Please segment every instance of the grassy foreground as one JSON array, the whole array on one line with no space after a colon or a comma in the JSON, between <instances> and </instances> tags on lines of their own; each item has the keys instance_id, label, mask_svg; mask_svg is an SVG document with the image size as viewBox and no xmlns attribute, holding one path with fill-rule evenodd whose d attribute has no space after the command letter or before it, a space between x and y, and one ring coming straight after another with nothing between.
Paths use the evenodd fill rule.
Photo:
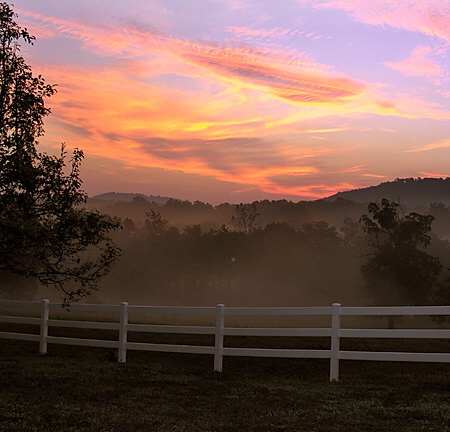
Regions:
<instances>
[{"instance_id":1,"label":"grassy foreground","mask_svg":"<svg viewBox=\"0 0 450 432\"><path fill-rule=\"evenodd\" d=\"M213 361L211 356L138 352L129 352L127 364L118 364L111 358L114 353L105 349L49 345L49 354L41 357L37 352L37 344L0 339L0 431L11 432L46 431L54 432L87 431L106 432L149 431L160 432L193 431L212 432L259 431L315 431L377 432L450 431L450 364L383 363L341 361L341 381L333 383L328 382L328 360L234 358L225 357L223 374L212 373Z\"/></svg>"}]
</instances>

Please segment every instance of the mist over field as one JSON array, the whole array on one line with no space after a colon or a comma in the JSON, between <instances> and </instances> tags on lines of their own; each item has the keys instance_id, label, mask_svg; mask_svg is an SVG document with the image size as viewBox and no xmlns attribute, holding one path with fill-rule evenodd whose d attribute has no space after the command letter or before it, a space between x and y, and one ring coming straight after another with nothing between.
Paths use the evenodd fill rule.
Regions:
<instances>
[{"instance_id":1,"label":"mist over field","mask_svg":"<svg viewBox=\"0 0 450 432\"><path fill-rule=\"evenodd\" d=\"M206 203L168 199L164 202L149 201L140 195L128 201L91 199L88 203L90 207L119 218L123 228L112 233L112 238L122 250L122 256L109 275L102 280L98 291L87 297L87 302L116 303L126 301L131 304L212 306L220 302L228 306L319 306L339 302L345 305L395 304L395 296L382 298L368 291L360 269L372 251L358 221L367 211L367 204L343 199L325 200L295 203L287 201L261 201L241 206L245 214L239 214L237 205L223 204L215 207ZM431 245L427 248L428 253L438 257L445 268L450 268L450 209L443 203L426 204L420 206L405 206L404 212L416 211L434 216ZM32 294L38 299L44 296L59 302L59 293L51 289L39 289Z\"/></svg>"}]
</instances>

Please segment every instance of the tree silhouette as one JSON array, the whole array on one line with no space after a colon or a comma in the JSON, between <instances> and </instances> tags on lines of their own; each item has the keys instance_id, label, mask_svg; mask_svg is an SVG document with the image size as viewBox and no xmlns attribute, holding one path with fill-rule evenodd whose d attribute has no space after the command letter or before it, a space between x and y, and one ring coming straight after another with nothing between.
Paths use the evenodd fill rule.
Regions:
<instances>
[{"instance_id":1,"label":"tree silhouette","mask_svg":"<svg viewBox=\"0 0 450 432\"><path fill-rule=\"evenodd\" d=\"M248 234L253 232L259 228L259 213L257 212L256 203L249 204L245 204L241 203L241 204L235 206L235 215L232 216L230 223L233 228L237 231L242 232Z\"/></svg>"},{"instance_id":2,"label":"tree silhouette","mask_svg":"<svg viewBox=\"0 0 450 432\"><path fill-rule=\"evenodd\" d=\"M84 153L76 148L67 167L65 146L63 144L59 157L37 152L38 137L44 135L43 120L50 112L43 100L56 92L54 86L48 85L41 76L34 77L30 67L20 55L19 39L31 44L35 38L14 22L16 15L7 3L0 3L0 215L0 271L37 279L41 284L58 287L64 295L64 303L77 300L97 287L98 279L107 274L112 265L118 258L120 250L107 236L108 231L119 226L112 218L83 208L88 196L81 190L80 167Z\"/></svg>"},{"instance_id":3,"label":"tree silhouette","mask_svg":"<svg viewBox=\"0 0 450 432\"><path fill-rule=\"evenodd\" d=\"M378 302L387 303L425 304L429 302L441 271L442 266L439 259L425 252L424 250L431 242L431 225L434 218L430 215L423 215L413 212L406 215L398 203L383 199L380 207L379 203L370 203L368 209L371 216L363 215L360 220L363 229L369 238L369 244L373 251L361 269L369 289Z\"/></svg>"}]
</instances>

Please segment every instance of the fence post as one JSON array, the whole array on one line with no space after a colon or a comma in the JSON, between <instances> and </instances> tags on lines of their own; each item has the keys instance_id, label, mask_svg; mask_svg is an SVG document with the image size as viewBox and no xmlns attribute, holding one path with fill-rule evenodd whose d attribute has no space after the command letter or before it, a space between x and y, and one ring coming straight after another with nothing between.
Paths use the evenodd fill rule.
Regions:
<instances>
[{"instance_id":1,"label":"fence post","mask_svg":"<svg viewBox=\"0 0 450 432\"><path fill-rule=\"evenodd\" d=\"M224 329L224 310L225 306L222 304L217 304L216 309L216 315L215 338L215 342L214 365L214 371L218 372L222 372L223 364L223 351Z\"/></svg>"},{"instance_id":2,"label":"fence post","mask_svg":"<svg viewBox=\"0 0 450 432\"><path fill-rule=\"evenodd\" d=\"M340 309L341 305L338 303L332 303L332 317L331 340L331 345L330 368L330 381L339 381L339 362L340 340Z\"/></svg>"},{"instance_id":3,"label":"fence post","mask_svg":"<svg viewBox=\"0 0 450 432\"><path fill-rule=\"evenodd\" d=\"M122 302L120 306L120 320L119 335L118 358L118 362L122 363L126 363L126 350L127 336L128 314L128 302Z\"/></svg>"},{"instance_id":4,"label":"fence post","mask_svg":"<svg viewBox=\"0 0 450 432\"><path fill-rule=\"evenodd\" d=\"M41 311L40 334L40 340L39 351L41 355L47 354L47 342L48 330L49 308L49 300L43 298L41 305Z\"/></svg>"}]
</instances>

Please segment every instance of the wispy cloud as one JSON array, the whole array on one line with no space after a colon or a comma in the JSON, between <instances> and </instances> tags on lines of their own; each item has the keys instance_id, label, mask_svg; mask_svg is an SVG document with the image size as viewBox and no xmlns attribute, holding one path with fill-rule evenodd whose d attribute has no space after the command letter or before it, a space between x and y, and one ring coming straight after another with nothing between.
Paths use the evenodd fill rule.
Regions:
<instances>
[{"instance_id":1,"label":"wispy cloud","mask_svg":"<svg viewBox=\"0 0 450 432\"><path fill-rule=\"evenodd\" d=\"M425 152L439 149L450 148L450 139L445 139L439 141L424 145L424 146L409 150L404 151L407 153L421 152ZM450 158L450 153L448 154L449 158Z\"/></svg>"},{"instance_id":2,"label":"wispy cloud","mask_svg":"<svg viewBox=\"0 0 450 432\"><path fill-rule=\"evenodd\" d=\"M226 26L225 30L238 36L242 38L263 38L271 40L276 39L281 39L287 36L292 36L298 34L299 30L284 29L280 28L264 29L255 29L247 27L241 26Z\"/></svg>"},{"instance_id":3,"label":"wispy cloud","mask_svg":"<svg viewBox=\"0 0 450 432\"><path fill-rule=\"evenodd\" d=\"M214 47L208 46L184 55L187 60L204 67L211 69L226 79L238 79L256 87L266 89L270 94L293 103L339 103L348 98L358 96L364 89L364 85L347 77L334 77L332 74L328 75L321 70L319 65L307 60L302 59L281 63L281 57L252 50L230 47Z\"/></svg>"},{"instance_id":4,"label":"wispy cloud","mask_svg":"<svg viewBox=\"0 0 450 432\"><path fill-rule=\"evenodd\" d=\"M450 177L450 171L445 174L440 173L424 172L419 172L420 175L428 177L437 178L445 178Z\"/></svg>"},{"instance_id":5,"label":"wispy cloud","mask_svg":"<svg viewBox=\"0 0 450 432\"><path fill-rule=\"evenodd\" d=\"M228 81L238 80L244 83L266 91L271 95L293 103L339 103L348 98L358 96L364 89L364 84L331 71L329 67L318 63L301 54L287 56L285 51L275 50L263 52L254 48L193 42L183 40L164 35L155 31L151 32L137 28L98 27L92 28L78 22L45 17L25 12L25 16L43 22L47 35L69 37L79 40L85 48L90 49L98 55L119 55L133 58L145 55L172 55L183 61L206 69Z\"/></svg>"},{"instance_id":6,"label":"wispy cloud","mask_svg":"<svg viewBox=\"0 0 450 432\"><path fill-rule=\"evenodd\" d=\"M296 0L301 3L309 3L318 8L331 8L344 10L352 14L355 18L364 23L374 25L388 25L395 28L404 29L409 31L420 32L428 36L432 36L450 42L450 3L446 0L380 0L372 1L350 0Z\"/></svg>"},{"instance_id":7,"label":"wispy cloud","mask_svg":"<svg viewBox=\"0 0 450 432\"><path fill-rule=\"evenodd\" d=\"M365 177L376 178L386 178L386 176L385 175L381 175L373 174L366 173L362 175Z\"/></svg>"},{"instance_id":8,"label":"wispy cloud","mask_svg":"<svg viewBox=\"0 0 450 432\"><path fill-rule=\"evenodd\" d=\"M316 32L309 32L305 30L284 28L277 27L269 29L259 28L254 28L242 26L226 26L225 29L229 32L234 34L240 39L246 40L263 39L269 41L284 39L295 37L299 37L313 40L324 39L329 39L333 37L320 34Z\"/></svg>"},{"instance_id":9,"label":"wispy cloud","mask_svg":"<svg viewBox=\"0 0 450 432\"><path fill-rule=\"evenodd\" d=\"M417 46L411 53L407 59L397 62L386 62L385 65L407 76L426 76L429 80L438 85L450 78L450 73L447 71L438 63L432 58L434 51L431 47L423 46Z\"/></svg>"},{"instance_id":10,"label":"wispy cloud","mask_svg":"<svg viewBox=\"0 0 450 432\"><path fill-rule=\"evenodd\" d=\"M124 80L143 77L148 83L150 78L160 73L162 77L169 69L183 76L198 80L213 82L231 90L226 96L228 100L245 97L253 90L261 94L248 96L262 98L273 97L292 104L311 105L323 104L335 106L335 111L339 112L338 104L344 106L341 111L351 112L355 109L373 113L414 117L423 115L424 110L419 107L423 102L410 100L405 106L400 103L396 94L396 102L388 100L382 101L376 93L376 88L336 72L329 66L318 63L302 52L293 53L282 49L267 49L263 51L254 47L193 42L164 35L156 30L144 29L138 26L123 27L111 26L101 26L89 27L84 24L25 12L26 17L43 22L47 33L76 39L80 41L85 49L89 49L98 55L121 59L113 63L114 68L127 67L128 78L124 75ZM429 109L429 114L435 118L442 116L437 105L435 111ZM291 116L286 111L285 118Z\"/></svg>"},{"instance_id":11,"label":"wispy cloud","mask_svg":"<svg viewBox=\"0 0 450 432\"><path fill-rule=\"evenodd\" d=\"M189 34L153 20L144 23L124 17L110 22L71 19L21 10L20 14L30 31L54 46L68 42L72 53L45 65L37 55L33 65L50 82L58 83L58 93L50 101L53 113L46 123L48 140L56 146L60 137L82 148L91 156L121 164L122 171L143 173L148 167L166 172L182 173L238 185L240 191L258 190L268 194L319 198L335 192L360 186L362 181L386 177L386 172L369 163L362 143L386 139L386 131L398 131L393 121L383 129L375 119L432 119L440 122L448 120L448 113L440 99L430 100L382 82L364 82L353 77L349 68L344 72L326 62L327 55L314 55L305 51L307 45L316 45L312 40L322 37L323 28L300 30L291 25L285 27L265 26L263 20L253 25L225 25L212 35L227 35L224 39ZM317 8L342 8L362 21L428 33L420 27L425 21L421 18L406 24L397 19L403 2L396 1L396 12L389 9L387 1L373 2L307 0ZM436 61L437 48L417 47L406 60L384 64L407 75L424 75L434 80L443 78L443 70ZM448 140L419 147L421 140L416 140L418 147L409 153L448 147ZM250 3L236 0L220 10L246 11ZM321 40L317 44L330 43L334 40ZM292 43L301 40L296 49Z\"/></svg>"},{"instance_id":12,"label":"wispy cloud","mask_svg":"<svg viewBox=\"0 0 450 432\"><path fill-rule=\"evenodd\" d=\"M346 168L341 171L342 173L346 173L359 172L366 168L366 164L361 164L363 165L359 165Z\"/></svg>"}]
</instances>

